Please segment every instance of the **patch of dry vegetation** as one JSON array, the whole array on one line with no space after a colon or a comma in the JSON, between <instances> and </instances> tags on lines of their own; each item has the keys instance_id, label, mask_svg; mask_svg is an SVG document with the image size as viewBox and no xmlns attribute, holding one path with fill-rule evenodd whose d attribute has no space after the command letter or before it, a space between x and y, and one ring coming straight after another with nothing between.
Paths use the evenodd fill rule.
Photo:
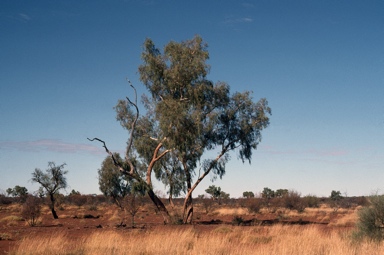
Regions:
<instances>
[{"instance_id":1,"label":"patch of dry vegetation","mask_svg":"<svg viewBox=\"0 0 384 255\"><path fill-rule=\"evenodd\" d=\"M247 215L249 214L247 209L246 208L242 208L238 207L240 208L219 208L215 210L214 210L213 214L222 215Z\"/></svg>"},{"instance_id":2,"label":"patch of dry vegetation","mask_svg":"<svg viewBox=\"0 0 384 255\"><path fill-rule=\"evenodd\" d=\"M276 225L271 227L259 226L243 228L223 225L209 231L201 231L197 228L191 227L184 227L156 228L150 231L133 230L129 232L113 231L113 230L94 232L90 235L79 239L72 238L63 232L45 237L30 236L21 241L20 246L10 253L15 255L24 254L140 254L213 254L258 254L262 255L279 254L337 254L341 255L360 254L377 254L384 249L384 244L367 242L353 243L349 237L349 232L342 232L329 229L325 231L317 226L296 226Z\"/></svg>"},{"instance_id":3,"label":"patch of dry vegetation","mask_svg":"<svg viewBox=\"0 0 384 255\"><path fill-rule=\"evenodd\" d=\"M5 217L1 219L0 218L0 222L11 222L20 221L24 221L24 219L22 217L14 215L10 215Z\"/></svg>"}]
</instances>

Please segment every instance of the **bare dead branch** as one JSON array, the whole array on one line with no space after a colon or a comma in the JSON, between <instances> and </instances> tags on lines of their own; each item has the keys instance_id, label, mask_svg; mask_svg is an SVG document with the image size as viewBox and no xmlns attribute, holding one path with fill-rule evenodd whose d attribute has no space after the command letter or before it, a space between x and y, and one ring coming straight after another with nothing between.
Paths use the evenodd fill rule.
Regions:
<instances>
[{"instance_id":1,"label":"bare dead branch","mask_svg":"<svg viewBox=\"0 0 384 255\"><path fill-rule=\"evenodd\" d=\"M131 131L128 143L125 157L126 161L129 165L131 170L130 171L131 174L135 173L134 172L134 166L131 160L130 159L129 155L133 142L134 134L136 126L137 121L139 117L139 110L137 104L137 91L130 81L128 80L127 80L130 86L134 89L135 95L135 102L131 101L127 96L126 98L129 104L131 104L136 110L136 114L135 118L132 123L131 127Z\"/></svg>"},{"instance_id":2,"label":"bare dead branch","mask_svg":"<svg viewBox=\"0 0 384 255\"><path fill-rule=\"evenodd\" d=\"M116 159L114 155L107 147L105 141L104 141L100 139L95 137L95 138L92 139L88 138L86 138L90 141L95 141L95 140L100 142L104 145L103 146L106 151L111 157L115 166L119 168L119 170L123 173L127 173L125 169L123 167L121 163L117 160Z\"/></svg>"}]
</instances>

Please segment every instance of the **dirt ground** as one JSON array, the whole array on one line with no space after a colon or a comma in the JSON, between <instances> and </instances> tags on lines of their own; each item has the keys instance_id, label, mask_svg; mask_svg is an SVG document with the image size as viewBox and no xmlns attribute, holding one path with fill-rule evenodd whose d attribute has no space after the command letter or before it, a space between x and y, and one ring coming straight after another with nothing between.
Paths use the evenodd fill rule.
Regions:
<instances>
[{"instance_id":1,"label":"dirt ground","mask_svg":"<svg viewBox=\"0 0 384 255\"><path fill-rule=\"evenodd\" d=\"M112 205L97 206L97 209L85 206L81 207L70 205L63 205L57 212L60 218L55 220L47 207L43 208L41 218L36 226L32 227L24 220L20 217L21 206L17 204L0 205L0 254L6 254L11 250L15 248L23 237L51 235L53 233L61 232L68 233L71 238L77 238L85 236L97 231L102 231L108 229L114 229L117 231L132 231L131 217L127 214L118 210L116 206ZM244 210L237 211L236 214L223 214L216 211L205 213L204 210L195 210L193 225L199 229L209 231L221 224L235 224L240 223L245 227L252 225L291 224L317 224L327 227L330 222L332 222L346 214L335 213L331 213L327 216L325 221L319 219L318 215L292 215L288 217L282 217L280 212L269 213L269 212L254 214L245 213ZM138 212L135 218L135 226L143 231L152 230L159 228L181 228L187 227L179 224L172 224L164 225L162 216L150 208L144 208ZM240 221L234 221L235 216L240 218Z\"/></svg>"}]
</instances>

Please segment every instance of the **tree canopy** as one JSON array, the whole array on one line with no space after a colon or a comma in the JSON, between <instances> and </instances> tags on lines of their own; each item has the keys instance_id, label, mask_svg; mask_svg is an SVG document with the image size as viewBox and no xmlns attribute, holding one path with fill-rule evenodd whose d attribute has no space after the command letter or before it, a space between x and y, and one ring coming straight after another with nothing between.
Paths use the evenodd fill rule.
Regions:
<instances>
[{"instance_id":1,"label":"tree canopy","mask_svg":"<svg viewBox=\"0 0 384 255\"><path fill-rule=\"evenodd\" d=\"M41 170L37 168L35 170L32 174L32 182L38 182L41 186L46 192L49 197L51 202L50 207L54 219L58 219L58 217L54 207L55 205L55 197L60 189L64 189L67 187L67 183L65 175L69 172L64 169L65 163L61 165L57 166L54 162L48 162L48 168L45 173Z\"/></svg>"},{"instance_id":2,"label":"tree canopy","mask_svg":"<svg viewBox=\"0 0 384 255\"><path fill-rule=\"evenodd\" d=\"M140 115L137 103L137 98L133 99L127 97L116 104L117 119L129 132L129 136L125 158L123 163L113 160L114 164L118 165L121 172L145 184L154 203L160 208L161 205L151 193L152 185L151 176L154 171L156 177L170 187L170 192L186 192L183 222L191 222L193 213L192 192L209 173L215 179L224 175L226 162L230 159L230 151L236 151L238 156L243 162L247 161L251 164L252 154L261 140L261 131L269 125L269 116L271 112L267 100L263 98L256 102L253 101L252 93L248 91L231 93L229 85L223 82L215 83L207 79L210 67L207 63L209 56L206 45L200 36L196 36L192 39L178 43L172 41L165 46L163 51L157 48L151 38L145 41L142 56L143 63L139 67L140 79L150 94L143 96L142 100L146 110L145 115ZM107 152L113 157L112 153L108 150L103 140L93 138L103 143ZM208 156L208 150L218 154L212 158ZM170 170L175 171L170 175Z\"/></svg>"}]
</instances>

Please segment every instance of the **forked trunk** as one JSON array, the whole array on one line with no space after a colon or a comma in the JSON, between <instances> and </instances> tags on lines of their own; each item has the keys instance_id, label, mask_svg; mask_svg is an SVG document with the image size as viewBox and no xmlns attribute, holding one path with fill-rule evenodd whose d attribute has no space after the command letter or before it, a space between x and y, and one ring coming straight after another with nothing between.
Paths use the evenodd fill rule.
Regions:
<instances>
[{"instance_id":1,"label":"forked trunk","mask_svg":"<svg viewBox=\"0 0 384 255\"><path fill-rule=\"evenodd\" d=\"M192 186L191 184L192 180L191 175L188 169L188 165L187 165L186 161L183 161L183 165L186 176L187 188L187 193L184 201L183 208L183 222L184 224L188 224L192 223L193 215L193 210L192 191Z\"/></svg>"},{"instance_id":2,"label":"forked trunk","mask_svg":"<svg viewBox=\"0 0 384 255\"><path fill-rule=\"evenodd\" d=\"M159 210L162 215L164 219L164 224L165 224L169 223L170 219L170 217L168 211L163 203L156 195L151 188L147 192L147 193L152 201L155 205L158 210Z\"/></svg>"},{"instance_id":3,"label":"forked trunk","mask_svg":"<svg viewBox=\"0 0 384 255\"><path fill-rule=\"evenodd\" d=\"M193 215L193 205L192 194L191 192L189 196L188 194L184 201L183 210L183 223L186 224L190 224L192 223Z\"/></svg>"}]
</instances>

